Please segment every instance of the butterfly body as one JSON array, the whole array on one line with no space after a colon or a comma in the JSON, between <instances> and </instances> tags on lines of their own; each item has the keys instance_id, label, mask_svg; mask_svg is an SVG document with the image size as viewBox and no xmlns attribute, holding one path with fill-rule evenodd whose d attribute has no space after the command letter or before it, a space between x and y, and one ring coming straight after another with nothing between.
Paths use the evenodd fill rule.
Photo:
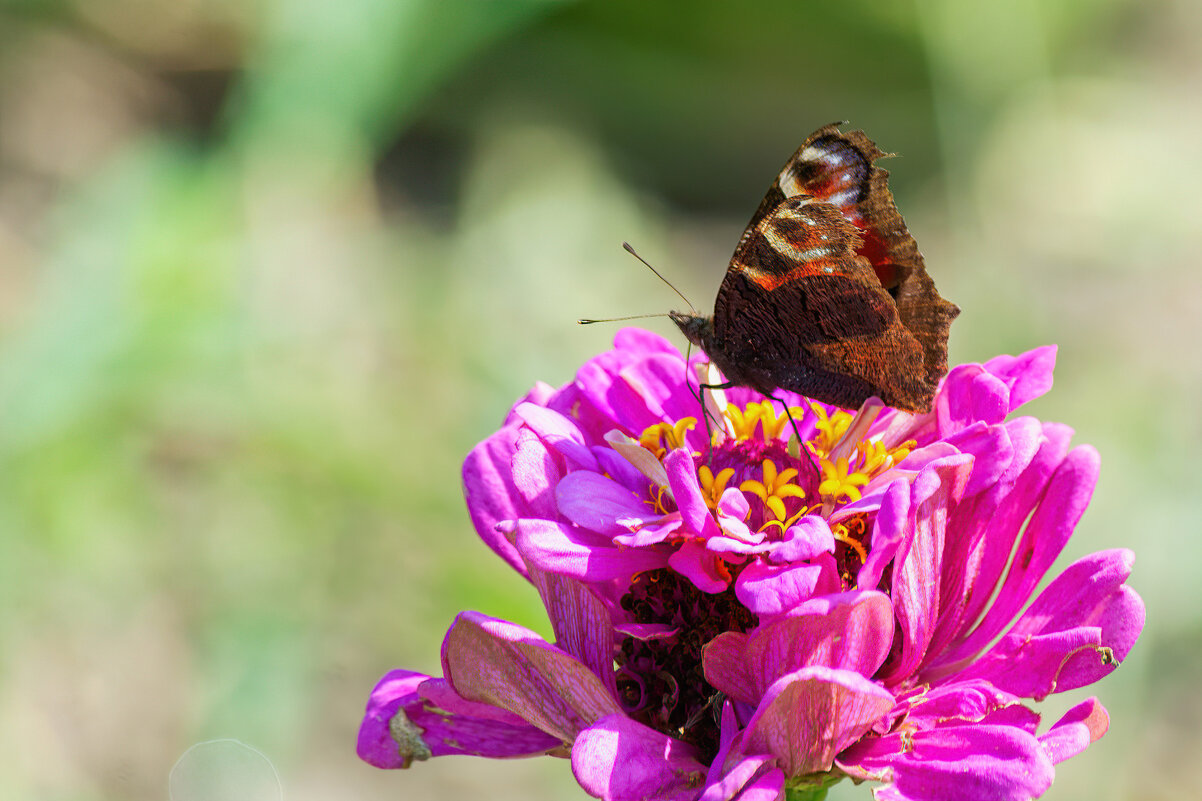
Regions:
<instances>
[{"instance_id":1,"label":"butterfly body","mask_svg":"<svg viewBox=\"0 0 1202 801\"><path fill-rule=\"evenodd\" d=\"M712 317L675 312L670 316L688 339L703 349L732 385L748 386L768 396L780 387L835 406L855 408L874 394L894 408L920 412L929 408L937 385L947 369L947 335L958 308L939 296L887 187L887 173L872 163L883 153L861 132L842 133L832 124L812 134L787 163L744 232L719 291Z\"/></svg>"}]
</instances>

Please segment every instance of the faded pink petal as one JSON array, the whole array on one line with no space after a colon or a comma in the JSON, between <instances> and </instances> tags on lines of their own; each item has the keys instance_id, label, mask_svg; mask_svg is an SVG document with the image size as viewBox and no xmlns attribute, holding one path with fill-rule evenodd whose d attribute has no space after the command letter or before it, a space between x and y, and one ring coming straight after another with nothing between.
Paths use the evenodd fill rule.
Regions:
<instances>
[{"instance_id":1,"label":"faded pink petal","mask_svg":"<svg viewBox=\"0 0 1202 801\"><path fill-rule=\"evenodd\" d=\"M572 742L578 732L605 716L619 712L618 704L598 677L576 658L542 640L537 634L519 626L472 612L460 614L445 637L442 652L443 668L446 679L461 697L508 710L534 726L567 742Z\"/></svg>"},{"instance_id":2,"label":"faded pink petal","mask_svg":"<svg viewBox=\"0 0 1202 801\"><path fill-rule=\"evenodd\" d=\"M869 730L873 722L887 713L894 703L892 694L855 672L818 666L810 666L786 675L769 687L748 725L738 749L743 754L772 753L788 778L830 769L837 754Z\"/></svg>"}]
</instances>

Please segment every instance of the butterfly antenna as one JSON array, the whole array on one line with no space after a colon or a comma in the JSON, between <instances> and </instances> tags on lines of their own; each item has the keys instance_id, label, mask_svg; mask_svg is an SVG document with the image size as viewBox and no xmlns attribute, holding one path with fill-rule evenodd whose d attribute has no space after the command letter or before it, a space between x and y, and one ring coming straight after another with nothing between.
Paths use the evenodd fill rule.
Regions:
<instances>
[{"instance_id":1,"label":"butterfly antenna","mask_svg":"<svg viewBox=\"0 0 1202 801\"><path fill-rule=\"evenodd\" d=\"M578 324L584 325L591 324L600 323L621 321L659 317L668 317L667 313L653 313L651 314L644 314L611 318L591 319L593 318L582 318L577 320Z\"/></svg>"},{"instance_id":2,"label":"butterfly antenna","mask_svg":"<svg viewBox=\"0 0 1202 801\"><path fill-rule=\"evenodd\" d=\"M623 241L622 245L625 250L641 262L649 269L677 294L689 307L696 315L696 310L692 303L669 281L648 262L636 252L629 243Z\"/></svg>"}]
</instances>

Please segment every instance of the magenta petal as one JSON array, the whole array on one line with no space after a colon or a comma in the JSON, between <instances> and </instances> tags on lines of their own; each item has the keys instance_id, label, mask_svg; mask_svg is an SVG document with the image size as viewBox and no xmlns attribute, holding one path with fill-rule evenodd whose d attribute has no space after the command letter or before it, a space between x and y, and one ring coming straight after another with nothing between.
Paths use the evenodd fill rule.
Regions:
<instances>
[{"instance_id":1,"label":"magenta petal","mask_svg":"<svg viewBox=\"0 0 1202 801\"><path fill-rule=\"evenodd\" d=\"M556 646L578 659L599 676L611 695L617 698L617 691L613 657L614 629L608 607L585 585L577 580L534 569L531 579L538 589L554 630Z\"/></svg>"},{"instance_id":2,"label":"magenta petal","mask_svg":"<svg viewBox=\"0 0 1202 801\"><path fill-rule=\"evenodd\" d=\"M940 391L936 397L934 407L939 431L946 436L980 421L990 424L1003 422L1009 411L1009 390L1004 382L986 371L978 364L956 366L949 372Z\"/></svg>"},{"instance_id":3,"label":"magenta petal","mask_svg":"<svg viewBox=\"0 0 1202 801\"><path fill-rule=\"evenodd\" d=\"M817 515L806 515L789 528L784 537L779 543L775 543L768 553L769 560L775 563L793 563L813 559L824 553L834 552L835 541L829 525L826 520Z\"/></svg>"},{"instance_id":4,"label":"magenta petal","mask_svg":"<svg viewBox=\"0 0 1202 801\"><path fill-rule=\"evenodd\" d=\"M1053 764L1057 764L1083 751L1093 742L1097 741L1107 732L1109 725L1109 716L1105 709L1096 698L1091 697L1071 709L1044 734L1038 738L1041 745Z\"/></svg>"},{"instance_id":5,"label":"magenta petal","mask_svg":"<svg viewBox=\"0 0 1202 801\"><path fill-rule=\"evenodd\" d=\"M1142 599L1125 583L1135 556L1128 550L1114 550L1086 556L1066 569L1042 593L1005 636L963 674L985 678L1008 692L1039 699L1053 692L1061 692L1089 684L1112 672L1128 653L1141 632L1145 614Z\"/></svg>"},{"instance_id":6,"label":"magenta petal","mask_svg":"<svg viewBox=\"0 0 1202 801\"><path fill-rule=\"evenodd\" d=\"M683 519L689 531L704 538L718 536L721 532L713 518L701 492L697 471L692 455L684 449L670 451L665 457L663 463L667 473L671 490Z\"/></svg>"},{"instance_id":7,"label":"magenta petal","mask_svg":"<svg viewBox=\"0 0 1202 801\"><path fill-rule=\"evenodd\" d=\"M648 352L672 355L679 359L683 362L683 357L678 348L663 336L639 327L630 326L620 329L614 336L614 348L620 351L627 351L641 356Z\"/></svg>"},{"instance_id":8,"label":"magenta petal","mask_svg":"<svg viewBox=\"0 0 1202 801\"><path fill-rule=\"evenodd\" d=\"M887 713L894 703L892 694L855 672L812 666L787 675L769 687L746 729L739 750L745 754L773 753L787 778L830 769L837 754L869 730L873 722Z\"/></svg>"},{"instance_id":9,"label":"magenta petal","mask_svg":"<svg viewBox=\"0 0 1202 801\"><path fill-rule=\"evenodd\" d=\"M421 761L433 756L463 754L500 758L542 754L561 745L560 740L532 726L506 711L460 698L442 680L403 670L394 670L384 676L372 692L359 732L357 752L361 759L379 768L407 768L413 760Z\"/></svg>"},{"instance_id":10,"label":"magenta petal","mask_svg":"<svg viewBox=\"0 0 1202 801\"><path fill-rule=\"evenodd\" d=\"M766 772L745 788L736 797L732 801L784 801L785 797L784 790L785 776L782 770L774 769Z\"/></svg>"},{"instance_id":11,"label":"magenta petal","mask_svg":"<svg viewBox=\"0 0 1202 801\"><path fill-rule=\"evenodd\" d=\"M513 484L524 502L526 512L515 517L538 517L553 518L556 514L555 489L563 474L557 460L533 432L527 429L522 429L516 441L511 466Z\"/></svg>"},{"instance_id":12,"label":"magenta petal","mask_svg":"<svg viewBox=\"0 0 1202 801\"><path fill-rule=\"evenodd\" d=\"M746 657L749 635L739 632L727 631L718 635L703 647L703 662L706 681L732 699L753 706L759 702L762 692L752 665Z\"/></svg>"},{"instance_id":13,"label":"magenta petal","mask_svg":"<svg viewBox=\"0 0 1202 801\"><path fill-rule=\"evenodd\" d=\"M607 715L619 712L620 708L601 680L584 664L525 628L473 612L464 612L459 615L443 641L442 658L445 677L461 697L511 711L532 725L567 742L571 742L578 732Z\"/></svg>"},{"instance_id":14,"label":"magenta petal","mask_svg":"<svg viewBox=\"0 0 1202 801\"><path fill-rule=\"evenodd\" d=\"M757 560L749 564L736 578L735 589L738 600L760 618L778 615L787 612L821 591L835 591L837 581L824 582L824 568L820 565L805 564L793 565L767 565Z\"/></svg>"},{"instance_id":15,"label":"magenta petal","mask_svg":"<svg viewBox=\"0 0 1202 801\"><path fill-rule=\"evenodd\" d=\"M1009 394L1008 403L1010 411L1046 393L1052 387L1057 351L1057 345L1050 345L1031 350L1018 356L1001 355L990 360L983 365L985 369L1007 385Z\"/></svg>"},{"instance_id":16,"label":"magenta petal","mask_svg":"<svg viewBox=\"0 0 1202 801\"><path fill-rule=\"evenodd\" d=\"M659 548L626 548L617 546L608 538L579 528L546 520L533 519L516 521L516 543L522 555L540 569L587 581L602 581L610 579L625 579L636 573L666 566L668 562L668 552Z\"/></svg>"},{"instance_id":17,"label":"magenta petal","mask_svg":"<svg viewBox=\"0 0 1202 801\"><path fill-rule=\"evenodd\" d=\"M648 523L660 518L649 507L639 501L629 490L601 474L582 470L570 473L560 481L555 491L559 512L570 521L582 527L611 537L630 533L636 524Z\"/></svg>"},{"instance_id":18,"label":"magenta petal","mask_svg":"<svg viewBox=\"0 0 1202 801\"><path fill-rule=\"evenodd\" d=\"M519 428L514 426L503 428L476 446L465 459L462 471L465 498L471 519L481 539L523 576L527 575L526 567L514 544L496 528L499 522L525 516L524 502L513 482L511 465Z\"/></svg>"},{"instance_id":19,"label":"magenta petal","mask_svg":"<svg viewBox=\"0 0 1202 801\"><path fill-rule=\"evenodd\" d=\"M1089 446L1077 447L1061 459L1057 459L1061 447L1051 437L1066 439L1068 434L1062 429L1048 428L1049 440L1047 448L1041 450L1028 472L1035 474L1035 485L1028 488L1016 488L1015 493L1038 492L1038 504L1026 525L1001 588L976 629L957 649L956 656L968 656L993 639L1008 625L1027 602L1050 566L1063 549L1090 500L1098 477L1099 459L1097 452ZM1017 505L1008 510L1010 521L994 520L995 524L1020 524L1037 498L1019 499ZM1043 484L1037 473L1054 466L1050 480Z\"/></svg>"},{"instance_id":20,"label":"magenta petal","mask_svg":"<svg viewBox=\"0 0 1202 801\"><path fill-rule=\"evenodd\" d=\"M858 589L871 589L879 586L885 568L894 558L906 532L909 522L910 496L910 483L904 480L898 480L889 485L882 497L880 507L874 523L868 559L857 576Z\"/></svg>"},{"instance_id":21,"label":"magenta petal","mask_svg":"<svg viewBox=\"0 0 1202 801\"><path fill-rule=\"evenodd\" d=\"M619 714L599 719L595 724L579 733L573 745L571 759L573 772L580 785L590 794L605 801L694 801L706 772L705 766L697 760L695 748Z\"/></svg>"},{"instance_id":22,"label":"magenta petal","mask_svg":"<svg viewBox=\"0 0 1202 801\"><path fill-rule=\"evenodd\" d=\"M582 433L570 420L554 410L529 403L521 403L513 411L550 449L563 457L569 470L587 470L596 471L598 466L594 457L585 445Z\"/></svg>"},{"instance_id":23,"label":"magenta petal","mask_svg":"<svg viewBox=\"0 0 1202 801\"><path fill-rule=\"evenodd\" d=\"M972 461L968 455L959 455L928 465L916 477L911 489L911 504L914 533L903 545L896 556L892 597L902 637L901 657L893 662L883 677L888 682L899 681L910 675L920 666L935 629L939 604L940 579L949 506L959 499L971 473Z\"/></svg>"},{"instance_id":24,"label":"magenta petal","mask_svg":"<svg viewBox=\"0 0 1202 801\"><path fill-rule=\"evenodd\" d=\"M1025 801L1043 794L1051 784L1055 769L1034 736L1014 727L982 725L960 725L910 733L897 733L879 738L870 738L858 743L840 755L839 766L856 778L870 778L891 782L874 791L875 798L887 801Z\"/></svg>"},{"instance_id":25,"label":"magenta petal","mask_svg":"<svg viewBox=\"0 0 1202 801\"><path fill-rule=\"evenodd\" d=\"M777 618L753 631L742 644L729 639L723 645L724 649L738 648L737 656L746 666L732 664L733 656L719 649L707 648L703 657L706 679L716 688L745 703L756 704L772 683L801 668L816 665L853 671L863 675L872 675L888 656L894 632L893 611L888 598L879 591L845 593L811 599L784 617ZM712 646L732 635L724 634L712 642ZM752 681L748 697L746 684L749 677Z\"/></svg>"},{"instance_id":26,"label":"magenta petal","mask_svg":"<svg viewBox=\"0 0 1202 801\"><path fill-rule=\"evenodd\" d=\"M726 762L719 753L719 758L715 759L710 771L713 775L715 767L725 767L724 771L719 769L718 776L711 776L698 801L728 801L737 797L742 798L740 792L765 766L774 761L771 755L761 754L735 760L734 764L729 766L718 764ZM783 785L783 773L781 779Z\"/></svg>"},{"instance_id":27,"label":"magenta petal","mask_svg":"<svg viewBox=\"0 0 1202 801\"><path fill-rule=\"evenodd\" d=\"M695 540L688 540L668 558L668 564L673 570L687 578L699 589L708 593L719 593L728 587L728 575L717 557L706 549L703 544Z\"/></svg>"},{"instance_id":28,"label":"magenta petal","mask_svg":"<svg viewBox=\"0 0 1202 801\"><path fill-rule=\"evenodd\" d=\"M920 728L930 728L950 721L979 722L988 720L995 723L994 717L1000 710L1017 709L1023 725L1038 723L1038 715L1031 719L1024 714L1030 711L1022 706L1018 697L998 689L985 680L957 680L921 693L903 704L906 717ZM1018 723L1018 717L1007 722Z\"/></svg>"}]
</instances>

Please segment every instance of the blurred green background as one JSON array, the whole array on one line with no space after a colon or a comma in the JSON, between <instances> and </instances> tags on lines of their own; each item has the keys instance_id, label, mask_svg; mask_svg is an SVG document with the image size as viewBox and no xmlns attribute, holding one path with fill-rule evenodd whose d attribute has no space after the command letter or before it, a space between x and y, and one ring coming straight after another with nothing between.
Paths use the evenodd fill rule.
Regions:
<instances>
[{"instance_id":1,"label":"blurred green background","mask_svg":"<svg viewBox=\"0 0 1202 801\"><path fill-rule=\"evenodd\" d=\"M628 239L702 307L710 303L740 231L782 163L812 129L847 119L892 152L893 189L943 294L964 309L951 334L953 363L1059 342L1057 385L1032 411L1071 424L1103 453L1103 480L1066 557L1130 545L1150 620L1136 652L1098 691L1113 713L1111 734L1059 770L1051 799L1182 799L1198 792L1191 766L1202 751L1202 581L1198 580L1201 358L1202 5L1186 0L850 3L442 2L408 0L0 0L0 798L165 800L170 767L192 743L229 736L253 745L273 762L289 799L583 799L564 761L435 760L406 773L377 772L355 759L354 735L369 688L392 665L437 673L440 637L458 608L475 608L546 631L536 595L475 539L459 497L459 462L534 381L565 382L581 360L608 346L612 329L575 326L575 318L664 311L678 300L618 247ZM832 798L868 798L868 789L842 785Z\"/></svg>"}]
</instances>

